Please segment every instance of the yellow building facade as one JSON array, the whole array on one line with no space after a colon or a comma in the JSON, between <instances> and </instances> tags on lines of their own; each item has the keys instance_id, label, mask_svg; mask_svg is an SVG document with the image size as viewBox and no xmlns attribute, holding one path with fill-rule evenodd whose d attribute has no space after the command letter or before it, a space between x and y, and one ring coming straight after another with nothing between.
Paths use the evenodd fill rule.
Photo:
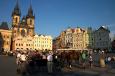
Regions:
<instances>
[{"instance_id":1,"label":"yellow building facade","mask_svg":"<svg viewBox=\"0 0 115 76\"><path fill-rule=\"evenodd\" d=\"M23 37L21 35L19 36L14 38L13 43L14 41L14 45L13 49L15 50L19 50L26 51L24 50L30 51L28 50L33 50L33 44L34 46L33 41L33 37L29 36Z\"/></svg>"},{"instance_id":2,"label":"yellow building facade","mask_svg":"<svg viewBox=\"0 0 115 76\"><path fill-rule=\"evenodd\" d=\"M0 29L0 50L2 51L9 52L11 48L11 40L12 32L13 31L9 30Z\"/></svg>"},{"instance_id":3,"label":"yellow building facade","mask_svg":"<svg viewBox=\"0 0 115 76\"><path fill-rule=\"evenodd\" d=\"M52 37L51 36L39 35L35 35L34 38L34 49L37 50L52 50Z\"/></svg>"}]
</instances>

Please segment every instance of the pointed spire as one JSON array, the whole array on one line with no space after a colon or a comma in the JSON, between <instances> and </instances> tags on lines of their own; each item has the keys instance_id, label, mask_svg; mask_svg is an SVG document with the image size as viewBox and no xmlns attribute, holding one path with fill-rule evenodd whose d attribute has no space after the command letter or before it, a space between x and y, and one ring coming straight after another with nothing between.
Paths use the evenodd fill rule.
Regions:
<instances>
[{"instance_id":1,"label":"pointed spire","mask_svg":"<svg viewBox=\"0 0 115 76\"><path fill-rule=\"evenodd\" d=\"M33 12L31 1L31 0L30 1L30 8L29 6L27 17L34 17Z\"/></svg>"},{"instance_id":2,"label":"pointed spire","mask_svg":"<svg viewBox=\"0 0 115 76\"><path fill-rule=\"evenodd\" d=\"M19 15L20 17L21 14L19 6L19 1L17 0L16 4L12 13L12 17L14 15Z\"/></svg>"},{"instance_id":3,"label":"pointed spire","mask_svg":"<svg viewBox=\"0 0 115 76\"><path fill-rule=\"evenodd\" d=\"M16 5L14 9L19 9L19 7L18 0L17 0Z\"/></svg>"}]
</instances>

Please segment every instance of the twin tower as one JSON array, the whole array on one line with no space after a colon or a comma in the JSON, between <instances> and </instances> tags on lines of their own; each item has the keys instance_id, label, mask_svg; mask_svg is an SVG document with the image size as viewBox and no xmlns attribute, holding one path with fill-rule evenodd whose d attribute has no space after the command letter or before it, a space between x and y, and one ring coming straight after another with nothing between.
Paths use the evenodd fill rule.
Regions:
<instances>
[{"instance_id":1,"label":"twin tower","mask_svg":"<svg viewBox=\"0 0 115 76\"><path fill-rule=\"evenodd\" d=\"M27 15L22 17L22 20L21 17L21 11L19 7L18 1L17 0L16 6L15 6L13 11L12 14L12 31L13 35L12 33L13 38L18 37L16 36L21 36L26 37L24 36L29 36L33 37L34 35L34 23L35 17L33 13L32 5L29 6L31 7L29 7Z\"/></svg>"}]
</instances>

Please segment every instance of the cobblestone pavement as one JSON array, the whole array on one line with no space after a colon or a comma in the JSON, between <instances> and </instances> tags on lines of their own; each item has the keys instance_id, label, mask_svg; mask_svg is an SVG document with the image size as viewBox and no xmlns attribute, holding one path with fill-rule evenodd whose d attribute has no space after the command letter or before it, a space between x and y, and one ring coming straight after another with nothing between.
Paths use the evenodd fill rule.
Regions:
<instances>
[{"instance_id":1,"label":"cobblestone pavement","mask_svg":"<svg viewBox=\"0 0 115 76\"><path fill-rule=\"evenodd\" d=\"M97 67L89 68L84 69L80 68L74 66L74 67L71 68L71 69L67 67L63 68L61 72L55 72L51 74L49 74L46 72L42 72L42 71L35 74L29 75L27 76L115 76L115 68L101 68ZM16 73L16 68L15 57L1 56L0 57L0 76L23 76L21 75Z\"/></svg>"}]
</instances>

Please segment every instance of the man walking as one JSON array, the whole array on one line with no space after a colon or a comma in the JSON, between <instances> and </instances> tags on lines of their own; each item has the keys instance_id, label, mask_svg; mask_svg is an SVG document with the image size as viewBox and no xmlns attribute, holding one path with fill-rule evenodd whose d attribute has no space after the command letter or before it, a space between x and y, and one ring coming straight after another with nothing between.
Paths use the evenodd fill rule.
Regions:
<instances>
[{"instance_id":1,"label":"man walking","mask_svg":"<svg viewBox=\"0 0 115 76\"><path fill-rule=\"evenodd\" d=\"M20 68L21 62L20 61L21 53L19 52L17 52L16 59L17 69L17 73L20 73L20 70L21 66Z\"/></svg>"},{"instance_id":2,"label":"man walking","mask_svg":"<svg viewBox=\"0 0 115 76\"><path fill-rule=\"evenodd\" d=\"M50 52L47 57L47 63L48 73L52 73L53 66L53 62L51 61L53 61L53 57L51 52Z\"/></svg>"},{"instance_id":3,"label":"man walking","mask_svg":"<svg viewBox=\"0 0 115 76\"><path fill-rule=\"evenodd\" d=\"M22 74L25 74L26 72L26 63L27 57L25 53L22 53L20 57L21 65L21 70Z\"/></svg>"},{"instance_id":4,"label":"man walking","mask_svg":"<svg viewBox=\"0 0 115 76\"><path fill-rule=\"evenodd\" d=\"M91 55L89 57L89 63L91 69L92 67L93 59Z\"/></svg>"},{"instance_id":5,"label":"man walking","mask_svg":"<svg viewBox=\"0 0 115 76\"><path fill-rule=\"evenodd\" d=\"M82 59L82 63L84 64L82 64L84 69L85 69L86 59L86 51L83 51L81 55Z\"/></svg>"}]
</instances>

